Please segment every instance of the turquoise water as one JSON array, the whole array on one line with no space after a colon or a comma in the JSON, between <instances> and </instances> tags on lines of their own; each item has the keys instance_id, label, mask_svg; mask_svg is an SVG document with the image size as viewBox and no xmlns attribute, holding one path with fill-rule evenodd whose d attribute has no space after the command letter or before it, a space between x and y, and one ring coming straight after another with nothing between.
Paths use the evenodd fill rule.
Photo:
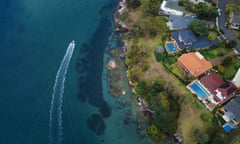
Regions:
<instances>
[{"instance_id":1,"label":"turquoise water","mask_svg":"<svg viewBox=\"0 0 240 144\"><path fill-rule=\"evenodd\" d=\"M195 83L190 86L192 90L194 90L197 94L199 96L203 99L205 99L207 96L207 94Z\"/></svg>"},{"instance_id":2,"label":"turquoise water","mask_svg":"<svg viewBox=\"0 0 240 144\"><path fill-rule=\"evenodd\" d=\"M176 50L176 48L175 48L173 43L167 43L166 46L167 44L167 48L169 52L175 52Z\"/></svg>"},{"instance_id":3,"label":"turquoise water","mask_svg":"<svg viewBox=\"0 0 240 144\"><path fill-rule=\"evenodd\" d=\"M50 107L56 75L66 51L70 41L75 39L76 47L67 71L62 106L62 139L60 143L73 144L91 144L106 143L110 144L135 143L144 143L137 133L137 127L136 123L137 117L136 109L125 75L125 68L118 69L122 76L122 80L120 84L127 91L127 95L114 98L109 92L109 86L106 80L110 78L109 73L105 68L105 64L111 56L107 54L107 49L113 47L113 45L117 46L112 38L114 34L113 29L112 17L117 1L111 0L43 0L39 1L35 0L24 0L20 1L14 0L2 0L0 3L0 64L1 68L0 73L0 111L1 115L0 124L0 144L38 144L49 143L49 119ZM132 113L131 120L128 124L123 123L128 113ZM129 103L123 107L119 106L122 103ZM57 134L58 130L52 132Z\"/></svg>"}]
</instances>

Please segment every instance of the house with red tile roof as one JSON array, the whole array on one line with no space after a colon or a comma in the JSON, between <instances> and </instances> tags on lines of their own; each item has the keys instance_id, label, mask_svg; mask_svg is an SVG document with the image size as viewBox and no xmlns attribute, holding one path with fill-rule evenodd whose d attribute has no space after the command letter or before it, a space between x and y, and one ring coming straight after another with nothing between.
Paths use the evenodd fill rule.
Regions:
<instances>
[{"instance_id":1,"label":"house with red tile roof","mask_svg":"<svg viewBox=\"0 0 240 144\"><path fill-rule=\"evenodd\" d=\"M232 82L228 81L229 82L224 82L217 74L213 72L209 72L209 73L201 78L199 78L199 80L210 92L213 96L212 98L216 103L221 105L222 104L232 98L237 90L237 88Z\"/></svg>"},{"instance_id":2,"label":"house with red tile roof","mask_svg":"<svg viewBox=\"0 0 240 144\"><path fill-rule=\"evenodd\" d=\"M197 77L204 73L208 71L212 68L212 64L208 61L198 52L192 52L190 53L184 54L179 57L177 63L179 67L181 67L184 71L186 75L192 74L194 77Z\"/></svg>"},{"instance_id":3,"label":"house with red tile roof","mask_svg":"<svg viewBox=\"0 0 240 144\"><path fill-rule=\"evenodd\" d=\"M221 105L225 103L234 97L237 90L237 87L231 82L230 81L226 82L219 77L215 72L209 72L205 75L200 77L196 80L188 85L187 88L191 90L191 92L199 96L197 97L205 104L207 108L211 111L218 105ZM196 87L197 84L197 89Z\"/></svg>"}]
</instances>

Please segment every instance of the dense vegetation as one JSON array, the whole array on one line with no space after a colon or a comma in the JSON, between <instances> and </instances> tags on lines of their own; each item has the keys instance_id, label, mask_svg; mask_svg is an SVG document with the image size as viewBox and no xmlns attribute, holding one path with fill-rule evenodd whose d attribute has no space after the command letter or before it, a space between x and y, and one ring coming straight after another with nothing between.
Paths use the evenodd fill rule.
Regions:
<instances>
[{"instance_id":1,"label":"dense vegetation","mask_svg":"<svg viewBox=\"0 0 240 144\"><path fill-rule=\"evenodd\" d=\"M213 20L217 17L218 13L215 7L214 7L210 4L202 2L201 2L198 4L194 4L188 0L179 0L179 4L180 6L184 6L186 9L187 10L191 12L196 13L197 17L200 19Z\"/></svg>"},{"instance_id":2,"label":"dense vegetation","mask_svg":"<svg viewBox=\"0 0 240 144\"><path fill-rule=\"evenodd\" d=\"M159 15L159 11L160 5L162 1L163 0L142 0L142 9L145 14L149 16L157 16Z\"/></svg>"},{"instance_id":3,"label":"dense vegetation","mask_svg":"<svg viewBox=\"0 0 240 144\"><path fill-rule=\"evenodd\" d=\"M151 122L148 127L148 133L155 141L160 140L164 138L163 133L168 134L174 134L177 128L177 123L178 117L180 110L180 108L176 98L177 96L173 94L171 88L164 85L163 81L157 80L153 80L151 81L142 81L137 83L136 87L136 91L137 95L138 95L144 99L149 103L149 108L154 111L154 116ZM158 135L156 135L155 131L158 131Z\"/></svg>"},{"instance_id":4,"label":"dense vegetation","mask_svg":"<svg viewBox=\"0 0 240 144\"><path fill-rule=\"evenodd\" d=\"M174 134L177 128L177 122L180 109L179 105L176 98L172 93L169 86L167 88L162 80L140 80L140 75L137 71L137 67L142 64L142 72L145 72L148 68L147 60L149 55L152 55L148 52L150 47L145 47L141 45L142 41L140 40L147 40L148 38L152 39L159 38L159 42L160 41L164 42L169 34L169 30L166 24L166 18L158 15L159 11L159 7L162 0L140 0L140 7L137 0L127 0L129 5L131 5L131 10L136 9L144 12L143 17L136 22L129 30L128 37L132 42L128 51L125 62L128 67L129 71L129 76L132 82L134 82L135 88L137 95L144 99L149 105L149 108L154 114L147 127L147 132L150 137L155 141L160 141L164 139L166 134Z\"/></svg>"},{"instance_id":5,"label":"dense vegetation","mask_svg":"<svg viewBox=\"0 0 240 144\"><path fill-rule=\"evenodd\" d=\"M218 33L216 27L212 25L208 25L206 21L204 20L195 20L191 22L190 25L191 30L198 36L201 37L206 37L210 40L214 40L218 37Z\"/></svg>"},{"instance_id":6,"label":"dense vegetation","mask_svg":"<svg viewBox=\"0 0 240 144\"><path fill-rule=\"evenodd\" d=\"M140 6L141 5L141 1L139 0L126 0L126 1L128 8L130 8L134 9Z\"/></svg>"},{"instance_id":7,"label":"dense vegetation","mask_svg":"<svg viewBox=\"0 0 240 144\"><path fill-rule=\"evenodd\" d=\"M208 32L208 30L207 23L205 21L201 20L193 20L195 21L191 22L190 27L193 31L193 32L199 36L207 36Z\"/></svg>"},{"instance_id":8,"label":"dense vegetation","mask_svg":"<svg viewBox=\"0 0 240 144\"><path fill-rule=\"evenodd\" d=\"M139 22L139 26L143 34L143 35L147 35L151 37L154 37L161 33L161 35L164 37L166 37L167 33L162 30L163 29L168 29L166 25L166 24L162 18L158 16L159 17L153 17L147 16ZM162 33L160 32L164 32Z\"/></svg>"}]
</instances>

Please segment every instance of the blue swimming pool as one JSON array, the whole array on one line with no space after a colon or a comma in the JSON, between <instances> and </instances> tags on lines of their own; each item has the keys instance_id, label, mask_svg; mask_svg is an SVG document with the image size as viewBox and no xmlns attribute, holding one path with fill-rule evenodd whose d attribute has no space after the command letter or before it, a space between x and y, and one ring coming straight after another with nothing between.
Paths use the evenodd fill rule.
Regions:
<instances>
[{"instance_id":1,"label":"blue swimming pool","mask_svg":"<svg viewBox=\"0 0 240 144\"><path fill-rule=\"evenodd\" d=\"M195 91L197 95L201 97L203 99L204 99L208 96L207 95L196 83L194 83L190 86L191 88L191 89Z\"/></svg>"},{"instance_id":2,"label":"blue swimming pool","mask_svg":"<svg viewBox=\"0 0 240 144\"><path fill-rule=\"evenodd\" d=\"M230 124L226 123L223 127L225 132L230 133L232 130L232 128Z\"/></svg>"},{"instance_id":3,"label":"blue swimming pool","mask_svg":"<svg viewBox=\"0 0 240 144\"><path fill-rule=\"evenodd\" d=\"M173 43L167 43L166 46L168 51L171 52L175 52L176 50L176 48L175 48Z\"/></svg>"}]
</instances>

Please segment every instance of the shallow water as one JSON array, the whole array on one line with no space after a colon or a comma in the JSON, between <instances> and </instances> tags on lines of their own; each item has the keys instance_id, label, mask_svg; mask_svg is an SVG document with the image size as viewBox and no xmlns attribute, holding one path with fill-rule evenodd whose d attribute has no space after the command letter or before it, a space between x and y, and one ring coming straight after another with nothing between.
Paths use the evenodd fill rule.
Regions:
<instances>
[{"instance_id":1,"label":"shallow water","mask_svg":"<svg viewBox=\"0 0 240 144\"><path fill-rule=\"evenodd\" d=\"M49 115L51 99L56 74L62 59L71 40L76 40L76 47L68 69L63 98L62 128L63 136L62 143L73 144L82 144L113 143L142 143L137 132L135 121L137 117L135 105L125 75L125 70L123 66L118 70L121 74L121 82L117 84L127 91L127 95L114 98L109 94L109 84L105 80L110 79L112 81L108 71L105 68L105 64L110 57L108 54L108 49L117 46L112 38L114 26L112 20L113 13L118 1L110 0L43 0L39 1L35 0L24 0L20 1L14 0L2 0L0 3L0 64L1 68L0 73L0 110L1 114L0 125L0 143L7 144L23 143L26 144L41 144L49 142ZM127 124L123 123L128 113L132 113L131 119L134 120ZM97 120L97 126L102 129L96 129L96 126L91 126L91 120ZM124 102L129 104L121 106ZM91 119L95 114L99 115Z\"/></svg>"}]
</instances>

